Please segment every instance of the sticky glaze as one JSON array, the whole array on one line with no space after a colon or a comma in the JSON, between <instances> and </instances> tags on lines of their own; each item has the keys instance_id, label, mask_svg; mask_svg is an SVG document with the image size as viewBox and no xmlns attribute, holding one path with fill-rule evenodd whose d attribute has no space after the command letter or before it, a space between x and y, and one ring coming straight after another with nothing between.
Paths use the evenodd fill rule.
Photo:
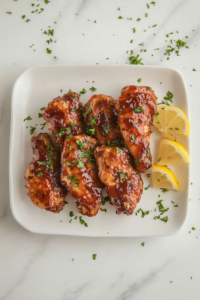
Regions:
<instances>
[{"instance_id":1,"label":"sticky glaze","mask_svg":"<svg viewBox=\"0 0 200 300\"><path fill-rule=\"evenodd\" d=\"M131 156L129 153L128 149L121 148L117 147L109 147L104 145L95 149L94 153L98 168L98 173L100 180L104 183L106 187L106 191L108 194L110 199L110 203L117 209L116 214L122 214L131 215L140 199L143 191L143 182L140 173L134 169L134 167Z\"/></svg>"},{"instance_id":2,"label":"sticky glaze","mask_svg":"<svg viewBox=\"0 0 200 300\"><path fill-rule=\"evenodd\" d=\"M60 178L60 155L53 145L50 138L48 134L45 133L31 138L31 144L33 151L33 158L27 169L25 177L26 183L27 193L30 198L35 205L41 208L57 213L64 208L64 199L67 194L66 189L61 185ZM41 163L44 164L46 165L41 165Z\"/></svg>"},{"instance_id":3,"label":"sticky glaze","mask_svg":"<svg viewBox=\"0 0 200 300\"><path fill-rule=\"evenodd\" d=\"M97 144L97 141L89 136L83 134L75 136L70 139L65 139L63 150L61 156L61 165L62 163L61 178L62 184L69 190L71 194L75 199L76 205L79 212L84 215L90 216L95 216L98 212L101 202L103 185L100 181L98 177L98 173L96 164L93 153L95 148ZM83 164L81 168L77 167L82 163Z\"/></svg>"},{"instance_id":4,"label":"sticky glaze","mask_svg":"<svg viewBox=\"0 0 200 300\"><path fill-rule=\"evenodd\" d=\"M53 101L49 102L48 107L45 109L43 117L47 123L49 130L55 139L61 150L66 136L77 135L83 133L82 116L82 112L83 106L81 102L79 101L80 95L74 92L69 92L71 93L66 94L62 97L56 97ZM71 124L76 124L74 125Z\"/></svg>"},{"instance_id":5,"label":"sticky glaze","mask_svg":"<svg viewBox=\"0 0 200 300\"><path fill-rule=\"evenodd\" d=\"M94 136L98 141L100 145L106 145L110 142L116 141L114 145L119 145L122 139L119 128L117 124L117 118L114 114L115 104L115 100L111 96L101 95L93 95L89 100L84 106L83 116L85 114L84 120L88 127L95 130ZM92 126L91 123L91 119L94 119L96 122L96 124Z\"/></svg>"},{"instance_id":6,"label":"sticky glaze","mask_svg":"<svg viewBox=\"0 0 200 300\"><path fill-rule=\"evenodd\" d=\"M117 112L118 118L118 122L120 129L122 135L126 145L135 159L136 169L141 172L145 172L151 166L152 162L152 157L150 152L150 148L149 141L150 143L151 126L153 121L153 117L156 111L156 97L153 90L150 90L149 87L143 86L126 86L121 90L121 95L117 101L115 107ZM136 112L134 111L140 107L142 108L143 112Z\"/></svg>"}]
</instances>

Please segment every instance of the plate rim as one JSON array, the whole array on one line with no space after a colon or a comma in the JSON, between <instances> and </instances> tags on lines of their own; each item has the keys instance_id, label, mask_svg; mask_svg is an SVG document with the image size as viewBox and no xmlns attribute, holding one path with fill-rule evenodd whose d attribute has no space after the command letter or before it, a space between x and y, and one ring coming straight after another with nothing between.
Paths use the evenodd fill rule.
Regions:
<instances>
[{"instance_id":1,"label":"plate rim","mask_svg":"<svg viewBox=\"0 0 200 300\"><path fill-rule=\"evenodd\" d=\"M170 70L176 73L181 79L184 88L184 92L186 96L186 101L188 113L187 114L190 122L190 109L189 105L187 88L182 73L178 69L170 67L155 65L142 65L110 64L108 65L104 64L100 65L84 64L56 64L54 65L42 65L32 66L25 69L15 81L12 89L11 98L11 112L10 127L9 150L9 194L10 206L12 214L16 222L24 228L30 232L40 234L42 234L68 236L92 238L102 238L106 237L115 238L132 238L137 237L170 236L177 234L183 227L186 221L188 214L189 209L189 205L188 200L186 206L186 212L182 224L175 230L171 233L167 234L154 234L154 233L147 235L112 235L108 234L103 235L83 234L77 234L48 232L44 230L35 230L31 227L24 224L20 219L17 214L14 206L14 202L12 180L12 155L13 145L14 123L14 108L13 110L14 102L14 96L17 85L19 81L31 71L37 69L64 67L83 68L88 67L97 68L101 67L106 68L116 67L114 68L122 67L131 68L135 68L161 69ZM188 167L187 198L188 198L190 193L190 183L191 165L191 161ZM191 152L191 134L188 138L188 149L189 155ZM190 123L190 133L191 131L191 121Z\"/></svg>"}]
</instances>

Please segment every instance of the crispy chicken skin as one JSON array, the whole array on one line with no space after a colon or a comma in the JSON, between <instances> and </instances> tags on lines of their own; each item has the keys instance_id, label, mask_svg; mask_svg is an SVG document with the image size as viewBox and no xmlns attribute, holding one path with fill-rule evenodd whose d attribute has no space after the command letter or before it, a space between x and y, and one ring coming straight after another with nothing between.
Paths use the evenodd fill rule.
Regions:
<instances>
[{"instance_id":1,"label":"crispy chicken skin","mask_svg":"<svg viewBox=\"0 0 200 300\"><path fill-rule=\"evenodd\" d=\"M63 209L65 196L67 195L67 190L61 185L59 175L60 177L60 159L59 154L54 147L48 134L44 133L44 134L41 133L37 136L33 136L31 140L31 144L33 151L33 158L27 169L25 176L27 193L31 199L34 205L38 207L55 213L59 213Z\"/></svg>"},{"instance_id":2,"label":"crispy chicken skin","mask_svg":"<svg viewBox=\"0 0 200 300\"><path fill-rule=\"evenodd\" d=\"M138 86L130 85L132 86L127 86L122 89L121 95L117 101L115 107L117 112L118 118L118 122L122 136L126 145L135 159L135 165L137 170L143 173L151 166L152 162L152 157L150 151L150 146L149 144L150 140L151 126L153 121L153 117L156 112L156 97L153 90L146 86Z\"/></svg>"},{"instance_id":3,"label":"crispy chicken skin","mask_svg":"<svg viewBox=\"0 0 200 300\"><path fill-rule=\"evenodd\" d=\"M109 147L104 145L95 149L94 153L98 168L98 174L101 182L105 184L105 189L108 194L110 199L110 203L117 209L116 214L122 214L131 215L140 199L143 191L143 182L140 173L134 169L134 168L131 156L129 153L128 149L115 147Z\"/></svg>"},{"instance_id":4,"label":"crispy chicken skin","mask_svg":"<svg viewBox=\"0 0 200 300\"><path fill-rule=\"evenodd\" d=\"M65 140L63 150L61 156L61 162L62 166L61 173L61 181L64 186L69 190L71 194L75 199L77 209L81 214L86 215L90 217L95 216L98 212L101 202L103 185L100 181L98 177L98 172L93 153L94 149L98 142L93 138L84 134L81 134Z\"/></svg>"},{"instance_id":5,"label":"crispy chicken skin","mask_svg":"<svg viewBox=\"0 0 200 300\"><path fill-rule=\"evenodd\" d=\"M49 103L47 107L44 112L43 116L46 122L47 122L48 128L51 133L55 139L58 146L62 149L66 136L73 135L77 135L83 133L82 116L81 111L83 107L82 103L79 101L80 95L74 92L69 92L62 97L58 97Z\"/></svg>"},{"instance_id":6,"label":"crispy chicken skin","mask_svg":"<svg viewBox=\"0 0 200 300\"><path fill-rule=\"evenodd\" d=\"M111 96L101 95L93 95L89 100L84 106L83 117L84 115L84 120L86 124L89 128L90 135L94 133L94 137L98 140L100 145L106 145L112 142L115 145L119 145L122 140L121 134L117 124L117 119L113 112L115 107L115 100ZM86 131L87 133L87 128Z\"/></svg>"}]
</instances>

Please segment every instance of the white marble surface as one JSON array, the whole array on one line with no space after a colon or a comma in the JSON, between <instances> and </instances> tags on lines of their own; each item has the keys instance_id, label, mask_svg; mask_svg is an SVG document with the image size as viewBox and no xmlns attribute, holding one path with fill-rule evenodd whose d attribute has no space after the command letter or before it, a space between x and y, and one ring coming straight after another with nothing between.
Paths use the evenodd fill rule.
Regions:
<instances>
[{"instance_id":1,"label":"white marble surface","mask_svg":"<svg viewBox=\"0 0 200 300\"><path fill-rule=\"evenodd\" d=\"M47 4L42 0L37 1L31 0L0 0L0 148L0 300L32 299L99 300L153 299L196 300L200 298L200 262L199 258L200 248L200 186L199 182L200 148L199 138L200 134L199 117L200 103L199 98L200 62L199 55L200 41L199 0L157 0L155 5L147 9L145 0L52 0ZM10 108L11 93L13 84L19 75L29 66L52 64L121 64L128 63L127 50L133 49L136 55L141 48L138 44L143 42L147 52L141 54L144 64L174 67L181 71L185 79L188 90L190 109L192 147L191 152L191 181L189 213L185 225L177 235L168 237L140 238L83 238L39 235L28 232L15 222L11 214L9 203L8 165ZM164 53L169 39L164 35L177 30L180 34L176 33L169 38L186 40L190 49L180 48L180 56L172 55L168 61ZM49 45L45 42L47 38L40 29L47 30L48 26L52 26L57 43ZM41 14L31 14L32 1L45 9ZM92 253L97 253L97 261L92 260ZM45 53L48 46L52 50L52 54ZM136 27L136 34L132 33L132 27ZM189 234L193 225L197 229ZM24 20L20 19L23 14L27 16ZM28 23L24 22L27 18L32 20ZM145 242L145 246L141 247L141 242ZM140 17L141 22L135 21ZM11 15L5 11L12 11ZM124 19L117 19L121 15ZM161 50L154 51L155 47ZM29 48L33 43L35 47ZM148 12L148 17L143 16ZM191 71L194 67L197 71ZM131 17L132 21L126 19ZM120 7L121 11L116 10Z\"/></svg>"}]
</instances>

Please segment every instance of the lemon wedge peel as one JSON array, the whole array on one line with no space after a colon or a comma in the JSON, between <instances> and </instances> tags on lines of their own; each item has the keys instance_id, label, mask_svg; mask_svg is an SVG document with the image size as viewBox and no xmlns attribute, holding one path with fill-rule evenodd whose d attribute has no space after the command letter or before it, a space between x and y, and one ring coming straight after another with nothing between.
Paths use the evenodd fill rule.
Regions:
<instances>
[{"instance_id":1,"label":"lemon wedge peel","mask_svg":"<svg viewBox=\"0 0 200 300\"><path fill-rule=\"evenodd\" d=\"M152 165L152 186L155 188L164 188L176 190L178 191L179 189L179 185L177 180L174 174L169 168L162 166L156 165Z\"/></svg>"},{"instance_id":2,"label":"lemon wedge peel","mask_svg":"<svg viewBox=\"0 0 200 300\"><path fill-rule=\"evenodd\" d=\"M159 105L158 107L157 105L157 111L154 117L153 124L156 128L157 127L162 134L167 137L180 136L189 136L190 134L190 123L187 117L183 111L179 108L174 106Z\"/></svg>"},{"instance_id":3,"label":"lemon wedge peel","mask_svg":"<svg viewBox=\"0 0 200 300\"><path fill-rule=\"evenodd\" d=\"M159 158L157 164L160 165L177 165L190 164L190 158L188 153L184 146L178 142L172 140L170 139L164 138L160 140L159 145Z\"/></svg>"}]
</instances>

